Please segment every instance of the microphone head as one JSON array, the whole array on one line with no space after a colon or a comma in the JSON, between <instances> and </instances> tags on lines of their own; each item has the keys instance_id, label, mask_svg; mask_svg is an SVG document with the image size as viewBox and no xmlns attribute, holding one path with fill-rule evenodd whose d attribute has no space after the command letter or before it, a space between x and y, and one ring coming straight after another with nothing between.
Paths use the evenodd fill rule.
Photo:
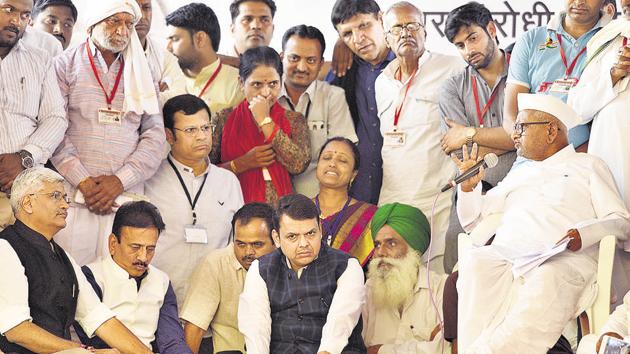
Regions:
<instances>
[{"instance_id":1,"label":"microphone head","mask_svg":"<svg viewBox=\"0 0 630 354\"><path fill-rule=\"evenodd\" d=\"M484 162L485 168L491 168L495 167L498 163L498 156L494 153L489 153L484 156Z\"/></svg>"}]
</instances>

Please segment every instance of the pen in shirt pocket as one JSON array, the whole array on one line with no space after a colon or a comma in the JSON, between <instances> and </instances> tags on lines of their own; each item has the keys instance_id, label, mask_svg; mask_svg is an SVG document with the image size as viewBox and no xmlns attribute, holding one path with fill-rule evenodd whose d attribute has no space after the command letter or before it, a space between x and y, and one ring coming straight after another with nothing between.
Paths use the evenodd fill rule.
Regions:
<instances>
[{"instance_id":1,"label":"pen in shirt pocket","mask_svg":"<svg viewBox=\"0 0 630 354\"><path fill-rule=\"evenodd\" d=\"M21 88L24 89L24 87L25 77L21 77L20 80Z\"/></svg>"}]
</instances>

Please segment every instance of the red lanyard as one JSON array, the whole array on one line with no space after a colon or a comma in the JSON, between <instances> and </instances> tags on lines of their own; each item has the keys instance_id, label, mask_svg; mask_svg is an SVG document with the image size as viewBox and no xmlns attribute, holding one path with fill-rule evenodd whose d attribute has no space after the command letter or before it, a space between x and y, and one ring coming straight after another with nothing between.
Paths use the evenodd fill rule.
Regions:
<instances>
[{"instance_id":1,"label":"red lanyard","mask_svg":"<svg viewBox=\"0 0 630 354\"><path fill-rule=\"evenodd\" d=\"M565 78L569 78L579 58L586 50L586 46L581 49L580 51L569 66L567 60L566 55L562 46L562 36L558 33L557 36L559 44L561 57L566 70Z\"/></svg>"},{"instance_id":2,"label":"red lanyard","mask_svg":"<svg viewBox=\"0 0 630 354\"><path fill-rule=\"evenodd\" d=\"M86 40L86 50L89 61L94 74L97 80L105 95L107 105L109 110L111 110L112 103L118 88L119 84L121 80L124 67L124 61L122 61L117 75L115 83L110 95L108 95L100 78L98 74L90 48L89 42Z\"/></svg>"},{"instance_id":3,"label":"red lanyard","mask_svg":"<svg viewBox=\"0 0 630 354\"><path fill-rule=\"evenodd\" d=\"M494 99L498 91L498 84L492 92L491 96L486 104L483 108L483 110L481 110L479 102L477 84L476 76L471 74L472 81L472 85L473 93L475 101L477 116L480 125L483 129L484 123L484 118ZM500 79L503 80L503 78Z\"/></svg>"},{"instance_id":4,"label":"red lanyard","mask_svg":"<svg viewBox=\"0 0 630 354\"><path fill-rule=\"evenodd\" d=\"M394 131L398 130L397 129L398 123L404 104L405 103L408 92L417 72L419 72L417 68L412 74L409 79L408 84L407 82L405 93L403 97L403 99L400 105L395 109L394 122Z\"/></svg>"},{"instance_id":5,"label":"red lanyard","mask_svg":"<svg viewBox=\"0 0 630 354\"><path fill-rule=\"evenodd\" d=\"M207 82L204 87L201 91L198 96L200 98L202 97L206 90L212 82L213 82L220 71L222 67L222 61L221 63L220 61L218 66Z\"/></svg>"},{"instance_id":6,"label":"red lanyard","mask_svg":"<svg viewBox=\"0 0 630 354\"><path fill-rule=\"evenodd\" d=\"M622 45L623 47L627 46L628 40L627 36L626 38L625 36L623 40L623 45Z\"/></svg>"}]
</instances>

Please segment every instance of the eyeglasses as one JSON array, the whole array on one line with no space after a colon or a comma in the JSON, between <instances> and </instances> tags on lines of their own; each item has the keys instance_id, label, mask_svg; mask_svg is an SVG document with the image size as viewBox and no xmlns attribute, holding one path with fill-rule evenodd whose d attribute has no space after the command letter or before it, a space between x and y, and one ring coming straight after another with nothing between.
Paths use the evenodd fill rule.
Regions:
<instances>
[{"instance_id":1,"label":"eyeglasses","mask_svg":"<svg viewBox=\"0 0 630 354\"><path fill-rule=\"evenodd\" d=\"M514 132L518 134L519 135L523 135L523 133L528 125L537 125L548 124L552 123L549 121L543 121L545 122L528 122L516 123L514 126Z\"/></svg>"},{"instance_id":2,"label":"eyeglasses","mask_svg":"<svg viewBox=\"0 0 630 354\"><path fill-rule=\"evenodd\" d=\"M402 33L403 29L406 29L408 33L414 33L418 31L425 26L418 22L411 22L405 24L392 26L388 33L389 33L395 36L399 36Z\"/></svg>"},{"instance_id":3,"label":"eyeglasses","mask_svg":"<svg viewBox=\"0 0 630 354\"><path fill-rule=\"evenodd\" d=\"M182 132L186 135L190 137L195 137L201 131L205 136L209 133L213 133L216 125L214 124L208 124L198 127L189 127L182 129L173 127L174 130L177 130Z\"/></svg>"},{"instance_id":4,"label":"eyeglasses","mask_svg":"<svg viewBox=\"0 0 630 354\"><path fill-rule=\"evenodd\" d=\"M57 202L61 202L62 200L69 204L71 201L67 194L57 191L53 191L55 192L45 193L32 193L28 195L44 195L49 197Z\"/></svg>"}]
</instances>

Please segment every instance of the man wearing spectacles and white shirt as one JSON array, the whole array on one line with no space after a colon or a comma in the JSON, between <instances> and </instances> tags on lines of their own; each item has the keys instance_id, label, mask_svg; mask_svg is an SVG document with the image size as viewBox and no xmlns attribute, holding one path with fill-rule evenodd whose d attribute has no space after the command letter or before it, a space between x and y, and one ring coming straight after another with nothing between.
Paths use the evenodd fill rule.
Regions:
<instances>
[{"instance_id":1,"label":"man wearing spectacles and white shirt","mask_svg":"<svg viewBox=\"0 0 630 354\"><path fill-rule=\"evenodd\" d=\"M383 160L383 182L380 192L379 205L398 202L418 207L425 215L432 215L433 200L440 187L447 183L455 175L456 169L449 157L445 155L440 146L442 135L440 127L441 117L438 106L438 94L444 79L455 74L464 68L465 64L461 58L430 52L424 48L426 33L423 23L423 12L410 3L400 2L393 5L385 12L383 19L387 44L396 55L396 59L391 62L377 79L375 88L380 130L384 140L381 152ZM435 229L433 233L433 243L431 269L443 274L443 257L445 245L444 235L447 230L450 212L452 192L441 194L435 209Z\"/></svg>"},{"instance_id":2,"label":"man wearing spectacles and white shirt","mask_svg":"<svg viewBox=\"0 0 630 354\"><path fill-rule=\"evenodd\" d=\"M161 211L167 228L159 238L157 246L161 251L154 256L153 265L168 274L172 283L178 302L178 308L181 308L188 286L188 279L198 263L210 251L227 246L230 241L231 220L234 214L243 204L243 197L238 179L231 172L210 163L208 156L211 150L213 125L210 120L210 110L203 100L193 95L186 94L171 98L165 104L163 110L166 138L171 147L170 155L162 163L157 172L145 185L145 193L152 203Z\"/></svg>"}]
</instances>

